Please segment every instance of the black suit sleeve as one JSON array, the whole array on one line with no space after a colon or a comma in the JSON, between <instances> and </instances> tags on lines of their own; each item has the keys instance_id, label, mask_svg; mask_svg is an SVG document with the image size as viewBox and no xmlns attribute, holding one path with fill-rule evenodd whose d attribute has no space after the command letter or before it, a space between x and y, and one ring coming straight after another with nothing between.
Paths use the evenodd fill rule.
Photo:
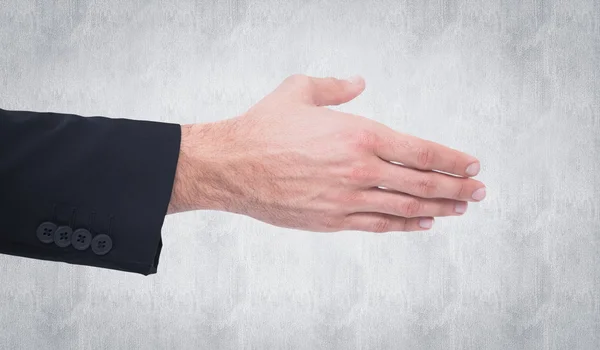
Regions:
<instances>
[{"instance_id":1,"label":"black suit sleeve","mask_svg":"<svg viewBox=\"0 0 600 350\"><path fill-rule=\"evenodd\" d=\"M83 117L79 115L0 110L0 253L18 256L112 269L149 275L156 272L162 244L161 230L171 196L180 147L181 127L177 124L99 117Z\"/></svg>"}]
</instances>

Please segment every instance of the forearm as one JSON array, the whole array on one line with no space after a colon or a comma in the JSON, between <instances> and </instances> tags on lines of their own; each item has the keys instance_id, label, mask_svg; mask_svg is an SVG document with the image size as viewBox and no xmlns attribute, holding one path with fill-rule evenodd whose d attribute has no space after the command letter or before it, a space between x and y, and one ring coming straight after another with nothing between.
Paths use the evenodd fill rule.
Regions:
<instances>
[{"instance_id":1,"label":"forearm","mask_svg":"<svg viewBox=\"0 0 600 350\"><path fill-rule=\"evenodd\" d=\"M197 210L209 210L234 211L235 193L235 186L227 184L235 180L236 168L227 163L227 156L230 152L231 141L228 137L227 129L231 120L224 120L219 122L182 125L181 144L173 189L168 210L168 214ZM243 156L240 151L236 150L239 156Z\"/></svg>"}]
</instances>

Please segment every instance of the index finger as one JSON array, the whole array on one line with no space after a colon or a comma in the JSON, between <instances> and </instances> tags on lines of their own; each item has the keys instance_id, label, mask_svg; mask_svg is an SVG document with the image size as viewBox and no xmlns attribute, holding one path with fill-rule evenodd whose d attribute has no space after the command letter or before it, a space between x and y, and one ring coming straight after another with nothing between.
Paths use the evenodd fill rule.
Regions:
<instances>
[{"instance_id":1,"label":"index finger","mask_svg":"<svg viewBox=\"0 0 600 350\"><path fill-rule=\"evenodd\" d=\"M393 162L397 162L409 167L424 170L434 170L465 177L469 177L477 175L480 169L480 164L478 159L470 155L440 144L410 135L401 133L386 127L381 134L381 142L378 142L375 148L375 153L384 160Z\"/></svg>"}]
</instances>

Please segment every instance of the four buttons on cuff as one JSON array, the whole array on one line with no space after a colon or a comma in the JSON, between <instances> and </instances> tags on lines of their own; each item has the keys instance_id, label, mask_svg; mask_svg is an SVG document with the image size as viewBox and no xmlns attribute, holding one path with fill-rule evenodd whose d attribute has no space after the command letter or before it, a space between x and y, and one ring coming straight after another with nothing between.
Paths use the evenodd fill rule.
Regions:
<instances>
[{"instance_id":1,"label":"four buttons on cuff","mask_svg":"<svg viewBox=\"0 0 600 350\"><path fill-rule=\"evenodd\" d=\"M97 255L104 255L111 251L113 243L111 237L105 234L99 234L93 237L90 231L86 229L80 228L73 231L71 227L67 226L58 226L52 222L44 222L37 227L36 234L38 240L46 244L52 243L54 242L56 246L63 248L72 245L76 250L83 251L87 249L91 246L93 253Z\"/></svg>"}]
</instances>

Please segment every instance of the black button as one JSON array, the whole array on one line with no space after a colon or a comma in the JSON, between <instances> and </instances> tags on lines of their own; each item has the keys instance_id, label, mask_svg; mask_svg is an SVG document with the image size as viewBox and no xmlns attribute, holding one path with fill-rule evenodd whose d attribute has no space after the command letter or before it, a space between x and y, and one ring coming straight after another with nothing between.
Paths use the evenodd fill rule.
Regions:
<instances>
[{"instance_id":1,"label":"black button","mask_svg":"<svg viewBox=\"0 0 600 350\"><path fill-rule=\"evenodd\" d=\"M54 242L57 246L62 247L66 247L70 245L71 243L72 228L68 226L61 226L59 227L58 227L54 234Z\"/></svg>"},{"instance_id":2,"label":"black button","mask_svg":"<svg viewBox=\"0 0 600 350\"><path fill-rule=\"evenodd\" d=\"M51 222L45 222L40 225L39 225L37 229L36 234L39 240L44 243L50 243L54 242L54 234L57 228L57 225Z\"/></svg>"},{"instance_id":3,"label":"black button","mask_svg":"<svg viewBox=\"0 0 600 350\"><path fill-rule=\"evenodd\" d=\"M92 249L93 252L97 255L104 255L108 253L111 249L112 247L112 240L108 235L104 234L100 234L96 236L95 236L91 243Z\"/></svg>"},{"instance_id":4,"label":"black button","mask_svg":"<svg viewBox=\"0 0 600 350\"><path fill-rule=\"evenodd\" d=\"M87 230L82 228L78 228L80 229L75 230L71 236L71 243L74 248L78 250L85 250L89 247L92 240L92 236L90 232Z\"/></svg>"}]
</instances>

